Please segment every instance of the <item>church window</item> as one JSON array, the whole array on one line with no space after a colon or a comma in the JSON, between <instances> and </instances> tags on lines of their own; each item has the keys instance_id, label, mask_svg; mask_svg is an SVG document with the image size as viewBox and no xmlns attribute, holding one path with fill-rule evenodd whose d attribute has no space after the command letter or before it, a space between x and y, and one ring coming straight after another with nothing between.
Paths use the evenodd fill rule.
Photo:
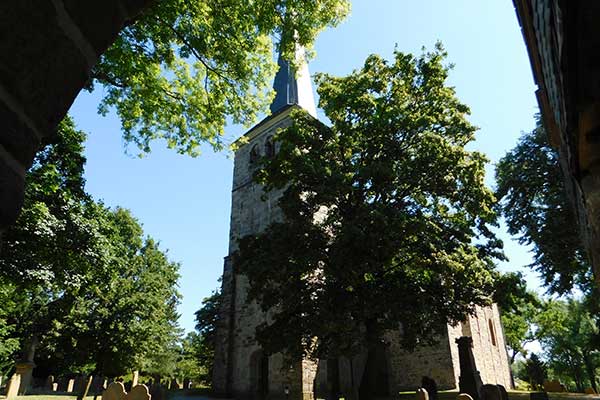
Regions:
<instances>
[{"instance_id":1,"label":"church window","mask_svg":"<svg viewBox=\"0 0 600 400\"><path fill-rule=\"evenodd\" d=\"M249 162L250 166L252 166L258 162L260 155L259 149L257 145L254 145L251 150L250 153Z\"/></svg>"},{"instance_id":2,"label":"church window","mask_svg":"<svg viewBox=\"0 0 600 400\"><path fill-rule=\"evenodd\" d=\"M275 154L275 147L272 136L269 136L266 141L265 144L265 156L268 158L270 158L274 156Z\"/></svg>"},{"instance_id":3,"label":"church window","mask_svg":"<svg viewBox=\"0 0 600 400\"><path fill-rule=\"evenodd\" d=\"M497 346L496 336L494 327L493 323L491 319L488 320L488 321L490 333L491 341L494 346Z\"/></svg>"}]
</instances>

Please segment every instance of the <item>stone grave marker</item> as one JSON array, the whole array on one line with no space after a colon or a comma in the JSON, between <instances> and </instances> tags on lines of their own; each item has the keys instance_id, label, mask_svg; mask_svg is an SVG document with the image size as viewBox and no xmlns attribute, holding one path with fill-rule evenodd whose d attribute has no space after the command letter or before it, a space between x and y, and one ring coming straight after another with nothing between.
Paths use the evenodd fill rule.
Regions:
<instances>
[{"instance_id":1,"label":"stone grave marker","mask_svg":"<svg viewBox=\"0 0 600 400\"><path fill-rule=\"evenodd\" d=\"M148 389L145 385L140 384L135 386L134 386L131 391L126 395L125 400L150 400L151 396Z\"/></svg>"},{"instance_id":2,"label":"stone grave marker","mask_svg":"<svg viewBox=\"0 0 600 400\"><path fill-rule=\"evenodd\" d=\"M7 399L11 399L15 398L18 394L19 389L21 382L21 377L18 373L14 373L8 383L6 391L6 397Z\"/></svg>"},{"instance_id":3,"label":"stone grave marker","mask_svg":"<svg viewBox=\"0 0 600 400\"><path fill-rule=\"evenodd\" d=\"M429 396L427 390L423 388L419 388L416 392L416 400L429 400Z\"/></svg>"},{"instance_id":4,"label":"stone grave marker","mask_svg":"<svg viewBox=\"0 0 600 400\"><path fill-rule=\"evenodd\" d=\"M49 375L46 380L45 388L46 390L53 391L54 384L55 382L54 377L53 375Z\"/></svg>"},{"instance_id":5,"label":"stone grave marker","mask_svg":"<svg viewBox=\"0 0 600 400\"><path fill-rule=\"evenodd\" d=\"M548 394L545 392L531 392L530 395L530 400L549 400Z\"/></svg>"},{"instance_id":6,"label":"stone grave marker","mask_svg":"<svg viewBox=\"0 0 600 400\"><path fill-rule=\"evenodd\" d=\"M497 386L499 390L501 395L501 399L504 400L509 400L508 392L504 386L499 384Z\"/></svg>"},{"instance_id":7,"label":"stone grave marker","mask_svg":"<svg viewBox=\"0 0 600 400\"><path fill-rule=\"evenodd\" d=\"M502 400L502 396L500 391L497 385L489 384L484 384L481 389L481 400Z\"/></svg>"},{"instance_id":8,"label":"stone grave marker","mask_svg":"<svg viewBox=\"0 0 600 400\"><path fill-rule=\"evenodd\" d=\"M124 400L126 395L124 385L120 382L111 382L106 389L102 394L102 400Z\"/></svg>"},{"instance_id":9,"label":"stone grave marker","mask_svg":"<svg viewBox=\"0 0 600 400\"><path fill-rule=\"evenodd\" d=\"M73 392L74 387L75 379L69 379L67 385L66 392L70 393Z\"/></svg>"}]
</instances>

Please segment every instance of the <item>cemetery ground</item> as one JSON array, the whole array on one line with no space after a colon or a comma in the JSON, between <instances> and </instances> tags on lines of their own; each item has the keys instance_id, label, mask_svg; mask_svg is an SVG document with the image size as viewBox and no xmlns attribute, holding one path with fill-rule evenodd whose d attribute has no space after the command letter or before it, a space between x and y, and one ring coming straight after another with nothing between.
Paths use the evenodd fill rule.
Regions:
<instances>
[{"instance_id":1,"label":"cemetery ground","mask_svg":"<svg viewBox=\"0 0 600 400\"><path fill-rule=\"evenodd\" d=\"M211 396L206 394L204 390L200 391L196 390L188 391L175 391L167 394L166 400L212 400ZM548 393L549 400L595 400L600 399L600 395L590 395L579 393ZM77 396L58 394L56 395L35 395L17 396L16 399L21 400L76 400ZM509 400L530 400L530 392L526 391L512 391L508 390ZM448 391L442 391L438 392L438 400L456 400L459 391L453 390ZM391 398L395 400L415 400L415 392L411 391L399 393L397 396ZM84 400L101 400L101 396L87 396ZM0 399L5 399L5 396L0 396Z\"/></svg>"}]
</instances>

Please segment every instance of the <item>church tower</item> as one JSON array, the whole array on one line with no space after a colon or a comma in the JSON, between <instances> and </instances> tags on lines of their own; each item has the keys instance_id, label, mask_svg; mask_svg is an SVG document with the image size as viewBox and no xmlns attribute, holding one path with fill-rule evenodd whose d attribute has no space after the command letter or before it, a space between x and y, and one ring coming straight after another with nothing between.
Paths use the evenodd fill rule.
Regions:
<instances>
[{"instance_id":1,"label":"church tower","mask_svg":"<svg viewBox=\"0 0 600 400\"><path fill-rule=\"evenodd\" d=\"M405 390L414 390L420 386L422 377L426 376L435 380L440 391L457 388L459 380L459 357L456 339L463 336L472 337L474 359L484 383L501 384L512 388L511 378L503 331L497 307L477 308L476 313L457 326L448 326L436 345L419 347L412 352L406 352L399 345L399 331L390 331L386 336L385 344L350 359L343 358L317 361L304 360L293 365L285 365L281 354L266 356L255 339L255 328L267 318L257 304L247 301L248 281L244 275L237 274L228 255L225 259L222 283L222 302L217 330L213 379L213 389L216 393L236 398L261 398L295 400L309 400L328 397L328 393L335 392L346 398L364 393L380 397L388 397ZM279 68L274 81L275 97L271 106L271 114L245 133L246 142L236 150L234 161L229 247L229 255L237 251L238 238L262 231L281 216L277 202L282 193L275 190L265 194L261 186L251 180L260 157L273 155L277 149L273 139L276 131L291 125L290 112L298 107L304 109L316 118L316 111L308 68L305 62L296 75L287 61L279 57Z\"/></svg>"},{"instance_id":2,"label":"church tower","mask_svg":"<svg viewBox=\"0 0 600 400\"><path fill-rule=\"evenodd\" d=\"M213 388L216 392L240 398L286 397L292 399L312 399L315 365L307 360L295 365L283 365L283 357L279 354L268 357L261 350L254 337L255 327L267 318L256 303L246 303L248 284L246 277L236 273L229 256L225 257L222 285L223 300L218 329L213 377ZM273 191L265 195L262 186L253 182L252 177L260 157L273 155L276 149L273 139L276 131L291 125L290 112L297 108L302 108L316 118L316 110L307 63L303 62L297 73L292 70L292 66L280 56L278 60L279 69L274 80L275 97L270 107L272 113L244 134L247 142L236 150L234 161L229 247L229 255L237 250L238 239L246 235L264 230L278 215L277 202L281 192ZM297 58L304 57L303 52L298 52Z\"/></svg>"}]
</instances>

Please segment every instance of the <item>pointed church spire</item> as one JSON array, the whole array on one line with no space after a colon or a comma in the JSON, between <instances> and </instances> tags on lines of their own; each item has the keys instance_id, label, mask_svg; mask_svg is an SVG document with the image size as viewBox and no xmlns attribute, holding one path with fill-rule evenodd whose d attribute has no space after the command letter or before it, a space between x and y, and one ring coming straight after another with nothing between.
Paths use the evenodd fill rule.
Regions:
<instances>
[{"instance_id":1,"label":"pointed church spire","mask_svg":"<svg viewBox=\"0 0 600 400\"><path fill-rule=\"evenodd\" d=\"M289 62L283 58L280 51L278 62L279 69L275 77L273 88L275 89L276 95L270 107L271 113L274 114L289 105L297 105L303 108L310 114L316 118L317 116L310 75L308 70L308 66L305 58L305 54L303 49L299 47L296 56L300 64L299 70L296 74Z\"/></svg>"}]
</instances>

